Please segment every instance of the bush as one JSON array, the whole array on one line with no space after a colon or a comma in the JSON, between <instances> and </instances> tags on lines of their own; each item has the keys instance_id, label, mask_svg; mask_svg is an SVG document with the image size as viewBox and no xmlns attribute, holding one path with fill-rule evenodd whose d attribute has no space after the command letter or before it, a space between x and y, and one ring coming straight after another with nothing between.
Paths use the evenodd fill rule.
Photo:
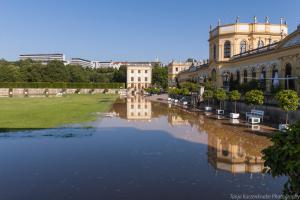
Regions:
<instances>
[{"instance_id":1,"label":"bush","mask_svg":"<svg viewBox=\"0 0 300 200\"><path fill-rule=\"evenodd\" d=\"M219 99L220 105L220 110L221 108L221 102L226 100L227 99L227 95L225 90L221 88L220 88L216 90L214 94L214 96L218 101Z\"/></svg>"},{"instance_id":2,"label":"bush","mask_svg":"<svg viewBox=\"0 0 300 200\"><path fill-rule=\"evenodd\" d=\"M151 88L146 88L145 91L151 94L156 94L160 93L160 89L159 88L149 87Z\"/></svg>"},{"instance_id":3,"label":"bush","mask_svg":"<svg viewBox=\"0 0 300 200\"><path fill-rule=\"evenodd\" d=\"M215 87L211 81L208 81L204 83L204 86L205 90L209 90L213 91L215 88Z\"/></svg>"},{"instance_id":4,"label":"bush","mask_svg":"<svg viewBox=\"0 0 300 200\"><path fill-rule=\"evenodd\" d=\"M291 125L285 132L279 132L274 135L272 139L273 145L267 148L262 151L263 155L263 159L265 160L266 172L270 174L274 177L279 176L288 176L288 181L285 185L283 191L284 195L295 195L295 194L299 195L300 193L300 150L299 146L300 142L300 122L295 125Z\"/></svg>"},{"instance_id":5,"label":"bush","mask_svg":"<svg viewBox=\"0 0 300 200\"><path fill-rule=\"evenodd\" d=\"M180 84L180 88L182 89L186 89L190 92L198 92L200 87L201 86L197 84L192 82L184 82Z\"/></svg>"},{"instance_id":6,"label":"bush","mask_svg":"<svg viewBox=\"0 0 300 200\"><path fill-rule=\"evenodd\" d=\"M209 102L211 98L212 100L214 93L213 95L213 91L211 90L205 90L203 94L203 96L204 100L208 102L208 106L209 106Z\"/></svg>"},{"instance_id":7,"label":"bush","mask_svg":"<svg viewBox=\"0 0 300 200\"><path fill-rule=\"evenodd\" d=\"M298 109L299 103L299 98L297 92L293 90L282 90L276 94L276 100L277 100L279 105L286 113L286 125L288 122L288 111L295 111Z\"/></svg>"},{"instance_id":8,"label":"bush","mask_svg":"<svg viewBox=\"0 0 300 200\"><path fill-rule=\"evenodd\" d=\"M245 95L245 100L248 105L262 105L264 102L264 95L262 91L260 90L250 90L252 91L248 91Z\"/></svg>"},{"instance_id":9,"label":"bush","mask_svg":"<svg viewBox=\"0 0 300 200\"><path fill-rule=\"evenodd\" d=\"M251 80L250 82L241 84L236 86L236 88L230 88L233 90L237 90L244 94L248 92L248 91L255 90L262 90L262 88L260 86L259 81L255 80Z\"/></svg>"},{"instance_id":10,"label":"bush","mask_svg":"<svg viewBox=\"0 0 300 200\"><path fill-rule=\"evenodd\" d=\"M229 97L230 100L235 102L235 114L237 109L236 108L236 101L240 100L241 96L241 95L238 90L234 90L230 92Z\"/></svg>"}]
</instances>

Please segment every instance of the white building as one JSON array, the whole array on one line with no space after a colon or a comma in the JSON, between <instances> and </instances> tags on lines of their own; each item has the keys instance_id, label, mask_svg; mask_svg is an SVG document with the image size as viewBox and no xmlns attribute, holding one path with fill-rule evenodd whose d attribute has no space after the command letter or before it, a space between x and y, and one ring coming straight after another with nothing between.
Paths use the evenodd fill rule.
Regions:
<instances>
[{"instance_id":1,"label":"white building","mask_svg":"<svg viewBox=\"0 0 300 200\"><path fill-rule=\"evenodd\" d=\"M135 90L133 91L139 92L143 91L143 89L150 87L152 82L152 65L150 64L130 64L132 65L127 65L127 88L130 89Z\"/></svg>"},{"instance_id":2,"label":"white building","mask_svg":"<svg viewBox=\"0 0 300 200\"><path fill-rule=\"evenodd\" d=\"M80 58L71 58L70 62L69 63L69 64L74 65L79 65L83 67L92 67L92 62L88 60Z\"/></svg>"},{"instance_id":3,"label":"white building","mask_svg":"<svg viewBox=\"0 0 300 200\"><path fill-rule=\"evenodd\" d=\"M161 64L160 62L135 62L119 61L92 61L91 64L93 68L111 68L118 69L122 66L127 65L149 65L154 66L156 64L162 65Z\"/></svg>"},{"instance_id":4,"label":"white building","mask_svg":"<svg viewBox=\"0 0 300 200\"><path fill-rule=\"evenodd\" d=\"M95 69L102 68L112 68L112 63L114 62L110 61L91 61L91 64L92 68L97 68Z\"/></svg>"},{"instance_id":5,"label":"white building","mask_svg":"<svg viewBox=\"0 0 300 200\"><path fill-rule=\"evenodd\" d=\"M40 62L45 65L49 63L49 62L54 60L61 61L65 63L66 63L65 56L64 54L56 53L54 54L23 54L19 56L19 59L22 60L31 59L31 60Z\"/></svg>"}]
</instances>

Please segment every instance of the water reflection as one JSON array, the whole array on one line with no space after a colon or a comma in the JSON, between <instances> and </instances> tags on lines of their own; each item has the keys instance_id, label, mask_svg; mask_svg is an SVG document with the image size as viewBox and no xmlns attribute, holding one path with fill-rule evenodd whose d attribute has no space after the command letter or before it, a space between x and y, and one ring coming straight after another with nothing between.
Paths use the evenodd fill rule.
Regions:
<instances>
[{"instance_id":1,"label":"water reflection","mask_svg":"<svg viewBox=\"0 0 300 200\"><path fill-rule=\"evenodd\" d=\"M133 96L135 97L127 98L127 119L130 120L150 120L152 116L151 117L152 110L152 106L150 101L145 98L141 96Z\"/></svg>"},{"instance_id":2,"label":"water reflection","mask_svg":"<svg viewBox=\"0 0 300 200\"><path fill-rule=\"evenodd\" d=\"M260 152L263 148L253 148L251 143L252 141L246 141L251 144L244 144L242 140L239 141L231 140L230 135L229 137L225 136L219 136L216 134L208 134L208 159L209 163L215 167L215 168L233 173L258 173L263 171L264 167L264 162L262 156Z\"/></svg>"},{"instance_id":3,"label":"water reflection","mask_svg":"<svg viewBox=\"0 0 300 200\"><path fill-rule=\"evenodd\" d=\"M263 165L260 151L271 143L268 138L258 135L249 127L242 124L232 124L228 119L217 120L213 117L193 112L187 112L172 106L151 102L141 97L126 99L120 99L113 105L112 114L106 114L99 120L91 124L91 128L78 127L74 128L60 128L48 130L21 131L7 138L0 138L0 192L1 200L28 199L117 199L169 199L176 200L189 199L193 200L204 199L231 199L230 194L266 194L280 193L285 179L274 179L268 175L262 176L261 172Z\"/></svg>"},{"instance_id":4,"label":"water reflection","mask_svg":"<svg viewBox=\"0 0 300 200\"><path fill-rule=\"evenodd\" d=\"M216 169L233 173L262 173L264 166L261 151L272 143L268 138L256 134L257 131L263 131L260 125L242 125L238 119L229 120L222 116L219 121L215 116L208 116L204 113L187 112L176 107L155 102L149 101L143 97L135 97L118 101L120 102L114 105L113 110L126 120L138 120L143 121L148 120L149 126L143 124L143 129L163 129L173 136L182 139L207 145L207 157L208 163ZM161 120L161 117L167 115L167 120L170 127L159 126L164 122L159 123L153 122L151 124L151 119L157 119ZM126 106L120 106L120 104L126 104Z\"/></svg>"}]
</instances>

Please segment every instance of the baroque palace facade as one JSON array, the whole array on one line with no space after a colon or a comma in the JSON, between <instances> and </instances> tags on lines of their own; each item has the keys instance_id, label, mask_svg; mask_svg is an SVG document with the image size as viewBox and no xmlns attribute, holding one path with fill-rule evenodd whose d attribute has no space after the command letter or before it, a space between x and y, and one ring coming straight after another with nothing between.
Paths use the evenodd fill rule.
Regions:
<instances>
[{"instance_id":1,"label":"baroque palace facade","mask_svg":"<svg viewBox=\"0 0 300 200\"><path fill-rule=\"evenodd\" d=\"M209 59L207 63L199 66L192 66L187 70L180 72L177 77L178 82L191 81L195 81L200 83L210 79L217 87L222 87L228 89L230 81L234 81L239 84L246 83L252 80L257 80L264 85L265 91L270 91L272 87L276 87L280 86L287 89L294 89L300 93L300 86L297 79L300 77L300 26L292 33L288 36L288 26L281 17L279 24L271 24L268 17L264 23L258 23L255 16L252 23L241 23L238 18L234 24L219 25L215 28L210 30L209 47Z\"/></svg>"}]
</instances>

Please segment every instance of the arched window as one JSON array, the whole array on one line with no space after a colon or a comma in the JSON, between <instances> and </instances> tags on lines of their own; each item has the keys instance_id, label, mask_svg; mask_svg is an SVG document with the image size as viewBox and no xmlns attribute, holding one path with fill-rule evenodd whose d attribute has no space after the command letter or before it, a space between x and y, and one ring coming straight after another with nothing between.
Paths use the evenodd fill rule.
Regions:
<instances>
[{"instance_id":1,"label":"arched window","mask_svg":"<svg viewBox=\"0 0 300 200\"><path fill-rule=\"evenodd\" d=\"M216 70L214 68L211 73L211 79L212 81L216 81Z\"/></svg>"},{"instance_id":2,"label":"arched window","mask_svg":"<svg viewBox=\"0 0 300 200\"><path fill-rule=\"evenodd\" d=\"M240 53L242 53L246 52L247 48L247 44L245 40L243 40L242 42L241 40L240 47Z\"/></svg>"},{"instance_id":3,"label":"arched window","mask_svg":"<svg viewBox=\"0 0 300 200\"><path fill-rule=\"evenodd\" d=\"M240 84L240 73L239 69L236 73L236 78L237 84Z\"/></svg>"},{"instance_id":4,"label":"arched window","mask_svg":"<svg viewBox=\"0 0 300 200\"><path fill-rule=\"evenodd\" d=\"M252 68L252 79L256 79L256 73L255 68Z\"/></svg>"},{"instance_id":5,"label":"arched window","mask_svg":"<svg viewBox=\"0 0 300 200\"><path fill-rule=\"evenodd\" d=\"M226 41L224 44L224 58L230 58L231 56L231 45L230 41Z\"/></svg>"},{"instance_id":6,"label":"arched window","mask_svg":"<svg viewBox=\"0 0 300 200\"><path fill-rule=\"evenodd\" d=\"M258 43L258 48L264 47L264 42L261 40L259 40Z\"/></svg>"},{"instance_id":7,"label":"arched window","mask_svg":"<svg viewBox=\"0 0 300 200\"><path fill-rule=\"evenodd\" d=\"M260 80L260 84L263 89L267 88L266 87L266 71L265 67L262 67L261 71Z\"/></svg>"},{"instance_id":8,"label":"arched window","mask_svg":"<svg viewBox=\"0 0 300 200\"><path fill-rule=\"evenodd\" d=\"M272 69L272 87L274 88L278 88L279 84L279 77L278 70L275 64Z\"/></svg>"},{"instance_id":9,"label":"arched window","mask_svg":"<svg viewBox=\"0 0 300 200\"><path fill-rule=\"evenodd\" d=\"M224 72L222 76L223 78L223 85L224 87L228 87L229 85L229 76L230 76L229 72Z\"/></svg>"},{"instance_id":10,"label":"arched window","mask_svg":"<svg viewBox=\"0 0 300 200\"><path fill-rule=\"evenodd\" d=\"M285 88L288 89L295 89L294 80L292 79L287 79L292 77L292 65L289 63L287 63L285 67L285 77L286 79L285 84Z\"/></svg>"},{"instance_id":11,"label":"arched window","mask_svg":"<svg viewBox=\"0 0 300 200\"><path fill-rule=\"evenodd\" d=\"M217 49L216 44L214 44L213 49L213 57L215 61L217 57L216 53L217 55Z\"/></svg>"},{"instance_id":12,"label":"arched window","mask_svg":"<svg viewBox=\"0 0 300 200\"><path fill-rule=\"evenodd\" d=\"M243 82L246 83L248 82L248 78L247 80L248 76L247 70L244 70L244 78Z\"/></svg>"}]
</instances>

